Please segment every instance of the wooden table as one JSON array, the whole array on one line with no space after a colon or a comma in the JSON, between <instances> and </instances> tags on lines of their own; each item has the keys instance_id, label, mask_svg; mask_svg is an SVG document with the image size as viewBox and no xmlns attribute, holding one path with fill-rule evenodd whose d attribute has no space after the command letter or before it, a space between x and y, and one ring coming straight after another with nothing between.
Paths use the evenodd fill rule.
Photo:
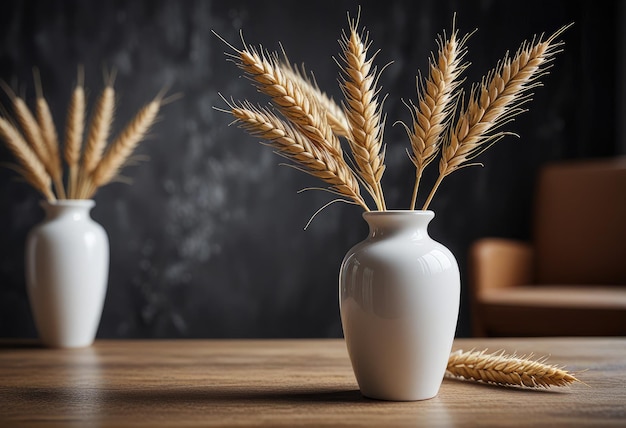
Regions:
<instances>
[{"instance_id":1,"label":"wooden table","mask_svg":"<svg viewBox=\"0 0 626 428\"><path fill-rule=\"evenodd\" d=\"M366 399L359 394L343 340L192 340L142 341L98 340L93 347L73 350L42 349L33 344L0 342L0 426L118 427L123 426L176 427L199 426L373 426L378 427L401 426L594 426L626 426L626 338L606 339L460 339L455 341L455 349L488 349L549 356L549 363L564 365L586 383L547 391L489 386L482 384L445 379L437 398L419 402L388 402Z\"/></svg>"}]
</instances>

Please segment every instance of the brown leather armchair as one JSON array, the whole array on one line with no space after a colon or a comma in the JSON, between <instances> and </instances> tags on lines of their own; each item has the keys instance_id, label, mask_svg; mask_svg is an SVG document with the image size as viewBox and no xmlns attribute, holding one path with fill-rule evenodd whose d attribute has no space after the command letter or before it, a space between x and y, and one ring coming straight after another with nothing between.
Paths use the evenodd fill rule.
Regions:
<instances>
[{"instance_id":1,"label":"brown leather armchair","mask_svg":"<svg viewBox=\"0 0 626 428\"><path fill-rule=\"evenodd\" d=\"M538 178L533 217L533 240L529 243L497 238L484 238L477 241L470 247L469 262L469 279L473 332L475 336L605 336L626 335L626 156L618 158L561 162L543 167Z\"/></svg>"}]
</instances>

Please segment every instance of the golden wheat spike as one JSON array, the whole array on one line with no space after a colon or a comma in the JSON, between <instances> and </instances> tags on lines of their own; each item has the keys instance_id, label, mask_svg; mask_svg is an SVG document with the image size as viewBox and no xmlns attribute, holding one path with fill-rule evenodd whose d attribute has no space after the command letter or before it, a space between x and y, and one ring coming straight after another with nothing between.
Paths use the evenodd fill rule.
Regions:
<instances>
[{"instance_id":1,"label":"golden wheat spike","mask_svg":"<svg viewBox=\"0 0 626 428\"><path fill-rule=\"evenodd\" d=\"M95 169L92 175L92 188L87 192L87 196L91 197L97 188L108 183L116 176L123 165L139 143L145 136L155 121L161 105L161 98L158 97L143 107L134 118L111 144L104 156Z\"/></svg>"},{"instance_id":2,"label":"golden wheat spike","mask_svg":"<svg viewBox=\"0 0 626 428\"><path fill-rule=\"evenodd\" d=\"M359 185L352 171L342 157L338 157L318 148L304 135L296 128L283 121L267 110L254 107L246 103L239 106L231 106L231 112L238 120L241 126L251 134L259 137L269 142L277 150L279 154L293 161L300 166L299 170L321 179L331 185L331 192L350 198L350 200L368 210L367 206L360 194Z\"/></svg>"},{"instance_id":3,"label":"golden wheat spike","mask_svg":"<svg viewBox=\"0 0 626 428\"><path fill-rule=\"evenodd\" d=\"M331 127L337 136L347 137L350 133L348 122L343 110L334 100L321 90L315 81L306 77L303 70L302 72L286 63L281 63L280 66L283 73L295 81L299 82L299 86L304 93L311 99L316 100L319 104L322 111L325 111L328 123Z\"/></svg>"},{"instance_id":4,"label":"golden wheat spike","mask_svg":"<svg viewBox=\"0 0 626 428\"><path fill-rule=\"evenodd\" d=\"M59 152L59 146L58 137L56 129L49 106L43 95L39 73L35 69L36 105L36 116L43 140L47 148L49 159L50 173L59 198L66 199L66 194L63 183L63 169Z\"/></svg>"},{"instance_id":5,"label":"golden wheat spike","mask_svg":"<svg viewBox=\"0 0 626 428\"><path fill-rule=\"evenodd\" d=\"M412 150L411 159L416 168L416 177L409 209L414 209L417 199L420 182L424 170L438 155L440 148L443 134L450 121L455 106L455 102L460 94L459 87L461 83L460 76L469 64L462 61L467 51L465 44L470 35L466 35L462 38L458 39L458 31L453 27L450 37L446 39L441 36L437 39L438 51L437 58L433 55L429 60L429 73L427 78L422 78L420 74L417 79L418 98L416 106L412 103L409 107L412 117L412 124L411 128L402 123L406 129L411 145Z\"/></svg>"},{"instance_id":6,"label":"golden wheat spike","mask_svg":"<svg viewBox=\"0 0 626 428\"><path fill-rule=\"evenodd\" d=\"M548 388L554 386L566 386L579 381L576 377L565 370L557 366L546 364L544 359L535 360L530 357L511 355L505 355L503 351L487 355L486 350L480 351L465 351L459 350L450 355L447 367L448 376L500 385L508 385L535 388Z\"/></svg>"},{"instance_id":7,"label":"golden wheat spike","mask_svg":"<svg viewBox=\"0 0 626 428\"><path fill-rule=\"evenodd\" d=\"M27 182L44 195L48 200L53 201L56 199L51 189L51 182L50 177L43 164L17 129L5 119L0 116L0 136L5 142L7 146L16 158L20 167L17 169Z\"/></svg>"},{"instance_id":8,"label":"golden wheat spike","mask_svg":"<svg viewBox=\"0 0 626 428\"><path fill-rule=\"evenodd\" d=\"M70 198L77 199L79 165L85 124L85 93L82 81L82 74L80 71L77 84L72 93L67 113L65 132L64 157L69 167L68 192Z\"/></svg>"},{"instance_id":9,"label":"golden wheat spike","mask_svg":"<svg viewBox=\"0 0 626 428\"><path fill-rule=\"evenodd\" d=\"M276 57L260 53L252 48L246 48L238 52L238 64L253 80L261 92L271 97L274 106L296 127L319 148L330 152L335 156L343 156L343 152L338 138L329 124L325 115L320 110L319 104L315 101L310 99L300 86L300 80L292 78L282 70Z\"/></svg>"},{"instance_id":10,"label":"golden wheat spike","mask_svg":"<svg viewBox=\"0 0 626 428\"><path fill-rule=\"evenodd\" d=\"M378 79L376 69L373 65L374 55L368 59L367 54L369 44L366 37L365 41L357 31L357 21L350 20L349 35L343 34L341 41L343 63L340 65L343 73L340 82L344 97L344 110L350 126L350 132L348 140L358 172L375 202L378 210L382 211L386 209L384 198L380 181L385 168L382 138L384 123L381 111L381 106L378 102L377 95L379 91L375 86Z\"/></svg>"},{"instance_id":11,"label":"golden wheat spike","mask_svg":"<svg viewBox=\"0 0 626 428\"><path fill-rule=\"evenodd\" d=\"M111 85L107 84L100 96L98 100L92 117L90 122L88 135L83 156L83 166L85 174L89 174L93 171L100 160L108 139L113 118L115 103L115 91Z\"/></svg>"}]
</instances>

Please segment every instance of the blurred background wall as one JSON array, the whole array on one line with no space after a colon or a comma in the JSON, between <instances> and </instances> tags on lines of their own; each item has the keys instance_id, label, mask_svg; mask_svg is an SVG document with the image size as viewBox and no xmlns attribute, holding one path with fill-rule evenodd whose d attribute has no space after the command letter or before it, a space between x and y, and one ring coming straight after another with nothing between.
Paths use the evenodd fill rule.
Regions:
<instances>
[{"instance_id":1,"label":"blurred background wall","mask_svg":"<svg viewBox=\"0 0 626 428\"><path fill-rule=\"evenodd\" d=\"M107 229L111 246L110 280L98 337L341 337L337 297L337 279L342 256L368 232L358 207L336 204L329 207L304 232L303 227L316 210L332 198L328 193L296 191L321 184L294 169L278 166L282 160L234 125L230 116L214 109L227 107L218 95L265 102L224 53L230 49L211 33L211 29L236 46L241 46L240 29L248 43L276 51L281 41L292 62L303 63L314 73L321 88L340 99L334 58L339 52L338 38L347 25L346 12L354 16L361 4L361 22L369 31L379 66L394 61L381 76L386 112L387 169L383 181L389 207L407 208L415 174L405 152L409 142L396 120L411 121L403 100L416 99L415 78L418 69L424 71L437 34L450 29L454 12L461 34L479 29L469 40L467 83L478 81L508 50L515 51L522 41L572 22L576 23L562 37L566 44L525 112L509 127L522 138L507 137L479 158L485 167L466 169L446 178L431 207L437 213L430 234L456 253L465 282L467 248L474 239L486 235L528 239L534 177L539 167L552 160L610 156L624 152L624 13L622 3L579 0L506 2L486 0L286 1L111 1L29 0L4 2L0 22L0 77L31 102L34 96L32 67L40 69L45 95L61 130L79 64L84 64L88 101L92 103L103 86L103 70L115 69L118 98L115 131L164 86L184 97L162 108L161 119L137 152L150 160L124 170L132 185L114 183L98 191L92 217ZM39 195L7 168L0 168L0 337L31 337L36 335L25 290L23 267L24 240L29 229L43 218ZM464 291L457 336L469 335L468 295ZM1 145L0 164L12 161L11 154ZM432 184L437 168L432 166L424 181Z\"/></svg>"}]
</instances>

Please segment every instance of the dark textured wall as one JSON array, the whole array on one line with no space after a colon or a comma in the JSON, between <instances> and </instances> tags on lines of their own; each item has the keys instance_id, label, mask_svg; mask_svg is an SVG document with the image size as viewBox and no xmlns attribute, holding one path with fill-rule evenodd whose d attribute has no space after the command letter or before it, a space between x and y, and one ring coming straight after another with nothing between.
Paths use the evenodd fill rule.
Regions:
<instances>
[{"instance_id":1,"label":"dark textured wall","mask_svg":"<svg viewBox=\"0 0 626 428\"><path fill-rule=\"evenodd\" d=\"M226 106L217 93L237 99L262 99L223 53L229 49L211 33L212 29L238 47L241 28L247 42L274 50L281 41L293 62L304 62L324 89L338 98L336 57L340 32L347 26L346 13L356 14L361 4L361 23L368 28L379 66L394 61L381 76L387 116L387 171L383 180L389 207L405 209L410 198L414 172L405 152L408 142L396 120L411 120L401 99L415 99L415 74L424 69L437 33L450 28L454 11L461 33L480 29L469 41L467 82L477 81L508 50L515 50L523 40L575 21L563 37L566 45L526 112L510 128L522 136L505 138L481 157L486 167L463 170L445 180L431 208L437 212L430 233L456 253L465 278L466 250L472 240L487 235L529 238L533 180L538 167L550 160L611 155L623 151L615 114L623 107L617 95L623 91L615 58L624 57L619 3L571 0L510 2L496 1L294 1L108 1L30 0L4 3L0 21L0 77L31 100L33 96L32 67L40 68L45 94L61 127L79 63L84 65L90 102L102 88L103 69L117 69L116 88L119 94L116 130L165 85L184 97L164 107L151 137L138 150L150 160L124 171L134 184L113 184L98 191L93 217L107 229L111 245L110 279L99 337L336 337L341 335L337 298L337 277L342 256L367 233L358 208L335 203L316 218L306 232L303 228L312 213L332 197L313 191L298 195L295 191L320 183L292 169L278 166L280 159L235 126L228 127L231 117L212 108ZM38 205L39 195L18 180L10 169L1 168L0 183L0 337L35 335L24 284L23 253L26 232L44 216ZM465 290L458 335L469 333ZM11 161L10 153L1 147L0 163ZM433 182L434 167L425 182Z\"/></svg>"}]
</instances>

